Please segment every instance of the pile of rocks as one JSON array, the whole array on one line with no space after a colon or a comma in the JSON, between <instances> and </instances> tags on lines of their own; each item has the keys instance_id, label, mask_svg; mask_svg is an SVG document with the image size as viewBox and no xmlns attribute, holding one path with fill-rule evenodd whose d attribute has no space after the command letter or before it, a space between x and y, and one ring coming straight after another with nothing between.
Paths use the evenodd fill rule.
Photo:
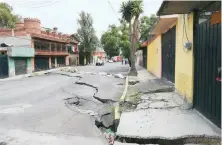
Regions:
<instances>
[{"instance_id":1,"label":"pile of rocks","mask_svg":"<svg viewBox=\"0 0 222 145\"><path fill-rule=\"evenodd\" d=\"M62 71L67 72L76 73L80 71L75 67L67 67L69 68L64 68L60 70Z\"/></svg>"}]
</instances>

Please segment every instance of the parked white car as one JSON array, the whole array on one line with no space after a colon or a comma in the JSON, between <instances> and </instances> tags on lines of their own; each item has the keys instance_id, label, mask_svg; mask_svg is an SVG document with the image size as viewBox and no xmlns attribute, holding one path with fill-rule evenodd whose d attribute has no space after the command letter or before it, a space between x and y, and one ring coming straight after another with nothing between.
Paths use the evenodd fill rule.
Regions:
<instances>
[{"instance_id":1,"label":"parked white car","mask_svg":"<svg viewBox=\"0 0 222 145\"><path fill-rule=\"evenodd\" d=\"M100 66L104 65L104 62L101 60L97 60L96 65L96 66Z\"/></svg>"},{"instance_id":2,"label":"parked white car","mask_svg":"<svg viewBox=\"0 0 222 145\"><path fill-rule=\"evenodd\" d=\"M113 60L110 60L107 62L112 63L113 63Z\"/></svg>"}]
</instances>

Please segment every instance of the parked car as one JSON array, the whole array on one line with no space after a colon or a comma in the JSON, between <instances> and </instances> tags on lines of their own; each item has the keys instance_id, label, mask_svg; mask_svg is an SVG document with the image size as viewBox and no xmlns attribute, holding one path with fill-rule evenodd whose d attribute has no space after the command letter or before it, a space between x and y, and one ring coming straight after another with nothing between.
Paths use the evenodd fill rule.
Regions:
<instances>
[{"instance_id":1,"label":"parked car","mask_svg":"<svg viewBox=\"0 0 222 145\"><path fill-rule=\"evenodd\" d=\"M110 60L107 62L112 63L113 63L113 60Z\"/></svg>"},{"instance_id":2,"label":"parked car","mask_svg":"<svg viewBox=\"0 0 222 145\"><path fill-rule=\"evenodd\" d=\"M96 66L100 66L104 65L104 62L101 60L97 60L96 65Z\"/></svg>"}]
</instances>

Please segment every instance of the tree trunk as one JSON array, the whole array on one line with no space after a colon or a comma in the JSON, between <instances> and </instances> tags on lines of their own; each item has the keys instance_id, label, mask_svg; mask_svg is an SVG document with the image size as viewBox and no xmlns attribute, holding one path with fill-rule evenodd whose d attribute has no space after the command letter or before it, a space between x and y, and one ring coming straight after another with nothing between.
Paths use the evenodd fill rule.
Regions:
<instances>
[{"instance_id":1,"label":"tree trunk","mask_svg":"<svg viewBox=\"0 0 222 145\"><path fill-rule=\"evenodd\" d=\"M131 43L132 41L131 50L131 54L130 52L131 56L130 54L131 58L131 68L129 74L131 76L137 76L137 72L135 62L135 57L136 43L136 39L137 33L136 35L137 31L137 22L139 17L137 15L134 20L133 27L133 32L131 36Z\"/></svg>"}]
</instances>

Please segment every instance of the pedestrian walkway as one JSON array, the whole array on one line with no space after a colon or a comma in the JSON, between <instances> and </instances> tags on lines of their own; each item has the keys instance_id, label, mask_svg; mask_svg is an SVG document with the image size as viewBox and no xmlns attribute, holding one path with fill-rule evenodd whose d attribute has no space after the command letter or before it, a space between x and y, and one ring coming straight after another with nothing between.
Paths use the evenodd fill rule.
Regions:
<instances>
[{"instance_id":1,"label":"pedestrian walkway","mask_svg":"<svg viewBox=\"0 0 222 145\"><path fill-rule=\"evenodd\" d=\"M192 106L186 103L183 98L174 91L174 85L162 79L159 79L154 76L141 67L137 67L138 71L138 77L129 77L129 81L134 79L135 80L139 80L140 82L134 85L129 86L128 91L126 97L126 102L131 101L132 106L127 108L126 106L122 107L122 112L119 125L117 131L117 136L124 138L124 137L136 139L144 139L149 140L153 139L179 141L188 141L188 143L202 143L207 141L209 143L220 143L220 130L211 124L206 119L199 115L196 110L192 109Z\"/></svg>"}]
</instances>

